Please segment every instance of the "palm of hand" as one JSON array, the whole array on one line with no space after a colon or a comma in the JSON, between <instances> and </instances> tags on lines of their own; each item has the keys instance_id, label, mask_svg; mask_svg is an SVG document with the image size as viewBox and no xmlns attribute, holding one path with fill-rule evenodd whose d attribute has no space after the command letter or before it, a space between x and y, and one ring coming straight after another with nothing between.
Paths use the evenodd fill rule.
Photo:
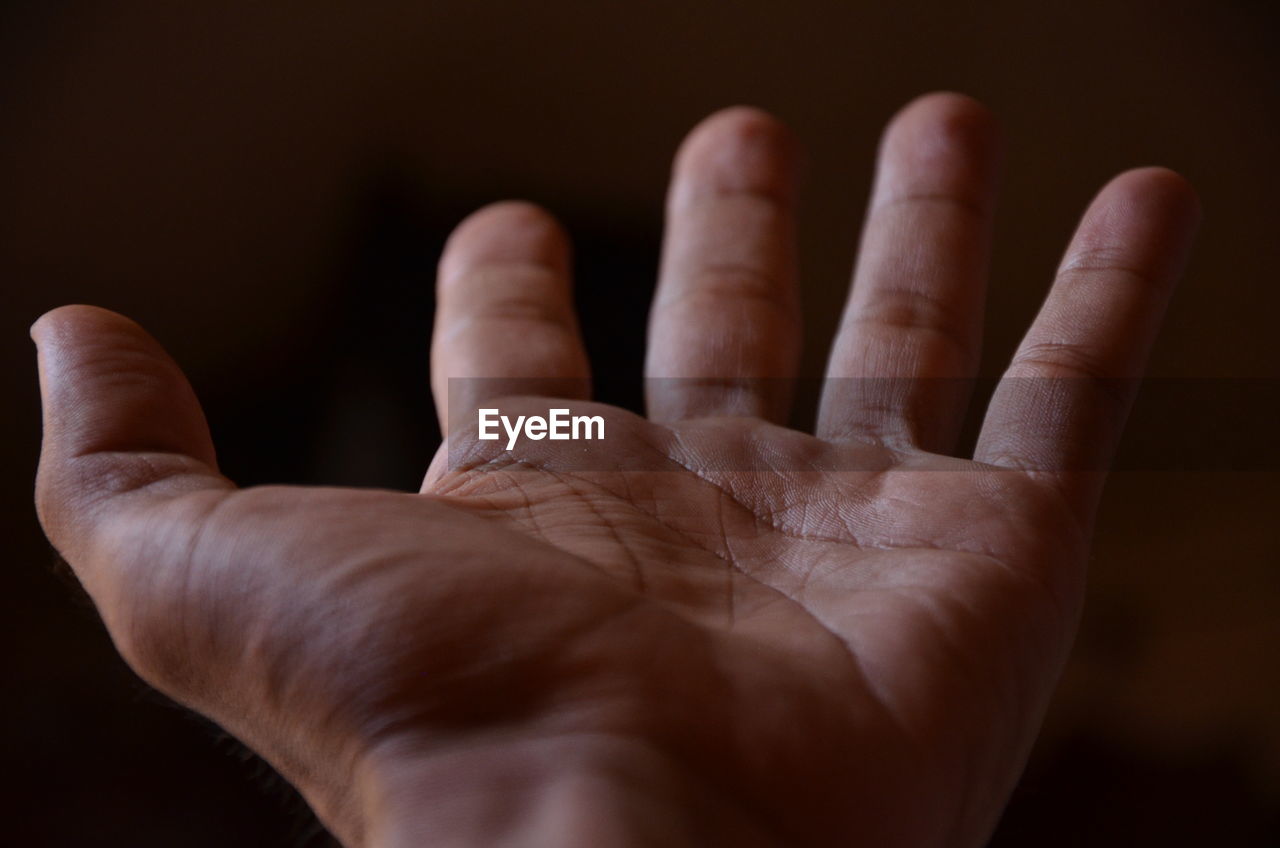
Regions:
<instances>
[{"instance_id":1,"label":"palm of hand","mask_svg":"<svg viewBox=\"0 0 1280 848\"><path fill-rule=\"evenodd\" d=\"M945 458L964 406L928 378L970 376L976 356L975 308L991 179L985 114L966 101L940 96L908 109L887 142L853 299L833 353L831 377L905 379L893 403L858 404L828 389L815 438L773 425L786 405L766 388L737 394L671 385L650 397L651 421L609 407L610 435L587 464L571 464L546 442L507 451L453 429L461 455L438 454L421 494L274 487L238 490L218 476L199 408L177 369L138 328L111 314L75 307L37 326L47 421L38 497L45 527L83 579L126 658L157 686L212 716L261 752L302 789L324 820L352 844L403 845L425 838L516 839L533 844L978 844L990 830L1023 762L1074 628L1097 476L1069 471L1099 467L1116 440L1126 399L1097 380L1137 375L1193 217L1185 187L1166 171L1126 174L1101 194L1080 228L1055 289L1009 371L1016 377L1070 379L1068 387L1030 394L1009 380L994 397L974 461ZM658 378L788 377L796 357L788 208L775 127L756 114L729 113L694 134L678 168L647 373ZM443 261L432 379L442 409L448 378L501 378L536 396L586 375L568 299L563 240L538 212L499 206L460 227ZM476 383L463 406L528 403ZM927 234L911 265L900 250L903 232Z\"/></svg>"},{"instance_id":2,"label":"palm of hand","mask_svg":"<svg viewBox=\"0 0 1280 848\"><path fill-rule=\"evenodd\" d=\"M923 454L901 455L869 444L817 445L814 438L745 419L704 420L668 429L613 409L610 424L630 423L610 447L651 467L712 469L729 451L741 465L756 444L770 444L770 461L796 469L818 451L876 472L567 471L544 467L549 451L487 452L429 482L423 495L267 488L219 495L206 520L201 570L211 585L192 591L201 618L229 572L269 576L217 622L220 633L252 634L257 652L223 634L220 661L205 651L206 663L304 694L288 704L317 700L346 723L376 717L367 734L391 750L452 748L471 738L479 773L527 748L532 757L579 758L586 772L624 756L661 786L679 772L699 785L712 833L732 833L735 843L814 841L858 819L863 833L888 841L926 841L988 826L989 796L1003 797L1025 753L1072 626L1079 587L1046 583L1084 542L1062 502L1008 471ZM360 666L335 673L336 633L361 641ZM143 648L142 668L170 668ZM717 446L715 460L699 454L708 439ZM226 685L217 673L196 688ZM295 611L281 616L284 591ZM1046 551L1045 534L1063 547ZM305 567L281 574L281 562ZM433 542L444 527L449 545Z\"/></svg>"},{"instance_id":3,"label":"palm of hand","mask_svg":"<svg viewBox=\"0 0 1280 848\"><path fill-rule=\"evenodd\" d=\"M508 558L537 538L564 579L531 575L530 582L549 591L581 594L567 622L547 622L545 601L535 596L519 614L520 597L494 600L533 631L548 626L551 650L581 666L602 681L573 681L591 696L604 696L602 708L572 702L569 711L599 717L570 729L623 736L714 780L760 836L818 842L854 819L887 825L879 837L917 844L986 828L990 796L1004 797L1029 744L1073 626L1080 585L1049 585L1060 566L1078 557L1084 541L1064 502L1016 474L918 452L896 453L871 444L829 444L756 421L722 418L669 429L635 419L612 449L660 471L626 473L546 469L547 453L474 457L470 468L445 473L426 488L449 504L517 534L478 531L493 551L494 581L512 582ZM879 468L860 472L684 471L713 468L728 455L747 468L763 443L773 465L799 469L819 454L842 467ZM714 458L697 447L714 443Z\"/></svg>"}]
</instances>

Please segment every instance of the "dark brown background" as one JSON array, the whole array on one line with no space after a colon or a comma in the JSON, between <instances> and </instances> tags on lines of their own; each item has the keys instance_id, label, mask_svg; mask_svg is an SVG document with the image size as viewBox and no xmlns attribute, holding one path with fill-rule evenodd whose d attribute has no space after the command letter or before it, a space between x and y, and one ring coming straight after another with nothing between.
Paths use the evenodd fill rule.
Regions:
<instances>
[{"instance_id":1,"label":"dark brown background","mask_svg":"<svg viewBox=\"0 0 1280 848\"><path fill-rule=\"evenodd\" d=\"M580 298L596 360L615 400L635 400L629 373L638 363L669 157L683 132L709 110L744 101L776 111L808 146L804 244L809 374L818 372L842 297L880 125L907 98L940 87L981 97L1005 120L1010 149L992 287L986 370L995 371L1037 305L1074 220L1100 182L1127 166L1164 163L1198 185L1207 214L1201 242L1155 358L1155 374L1266 387L1280 379L1277 172L1280 131L1275 14L1262 2L836 2L421 2L12 0L0 10L0 271L3 281L3 507L9 556L3 574L4 695L0 702L8 791L0 843L28 846L263 846L324 839L234 744L145 689L116 658L92 612L56 575L28 502L40 424L27 326L45 308L81 300L125 311L148 326L185 365L206 402L227 472L241 482L322 482L414 487L435 444L425 367L432 264L447 229L475 205L513 195L540 201L562 215L579 242ZM1030 769L995 840L995 845L1280 844L1280 490L1272 446L1268 461L1170 463L1117 475L1104 506L1083 633ZM1237 407L1224 419L1194 392L1171 414L1141 418L1128 444L1185 452L1273 443L1277 416L1259 395L1234 390Z\"/></svg>"}]
</instances>

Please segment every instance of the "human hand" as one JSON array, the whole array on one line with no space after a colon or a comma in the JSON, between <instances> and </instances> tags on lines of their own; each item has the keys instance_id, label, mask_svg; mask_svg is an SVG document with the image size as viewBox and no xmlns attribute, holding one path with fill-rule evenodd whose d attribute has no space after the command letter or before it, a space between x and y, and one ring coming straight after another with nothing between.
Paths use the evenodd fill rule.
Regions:
<instances>
[{"instance_id":1,"label":"human hand","mask_svg":"<svg viewBox=\"0 0 1280 848\"><path fill-rule=\"evenodd\" d=\"M132 321L92 307L62 307L35 324L46 424L36 498L44 528L86 586L122 654L144 679L243 738L301 790L325 823L348 845L979 845L990 832L1021 769L1075 629L1097 488L1199 212L1182 178L1158 168L1127 172L1105 187L1084 217L1049 296L990 404L974 459L950 458L976 362L996 158L993 123L982 107L956 95L930 95L909 105L887 131L850 302L834 344L816 437L783 428L798 350L791 142L776 122L750 109L719 112L693 132L676 161L660 283L650 322L648 419L585 401L588 368L570 303L566 239L543 212L507 203L479 211L454 232L442 261L432 361L436 405L459 423L480 403L516 413L560 404L607 417L607 439L592 443L525 442L508 451L459 424L437 456L420 493L285 487L238 488L219 474L201 409L176 364Z\"/></svg>"}]
</instances>

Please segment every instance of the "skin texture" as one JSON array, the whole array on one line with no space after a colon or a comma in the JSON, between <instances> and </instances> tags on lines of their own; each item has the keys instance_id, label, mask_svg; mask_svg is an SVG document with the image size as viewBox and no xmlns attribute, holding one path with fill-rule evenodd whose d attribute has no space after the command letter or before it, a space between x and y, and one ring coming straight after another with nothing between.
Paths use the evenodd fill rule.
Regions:
<instances>
[{"instance_id":1,"label":"skin texture","mask_svg":"<svg viewBox=\"0 0 1280 848\"><path fill-rule=\"evenodd\" d=\"M982 845L1020 772L1073 636L1083 590L1085 557L1102 475L1200 213L1189 185L1166 169L1130 170L1105 186L1084 215L1049 295L990 406L974 458L949 458L967 401L961 380L975 371L998 153L994 121L982 106L957 94L931 94L908 105L887 128L851 296L835 340L816 435L783 428L800 347L793 212L795 143L774 119L749 108L723 110L696 127L675 159L661 277L650 322L648 418L589 403L589 371L571 305L567 238L544 211L510 202L480 210L454 232L441 263L431 380L443 423L459 421L417 493L293 487L238 488L220 475L199 404L177 366L129 319L89 306L60 307L34 325L46 418L36 502L46 531L91 593L122 655L145 680L241 736L301 789L326 824L349 846L484 845ZM479 402L513 415L565 405L609 419L601 442L477 442L468 425Z\"/></svg>"}]
</instances>

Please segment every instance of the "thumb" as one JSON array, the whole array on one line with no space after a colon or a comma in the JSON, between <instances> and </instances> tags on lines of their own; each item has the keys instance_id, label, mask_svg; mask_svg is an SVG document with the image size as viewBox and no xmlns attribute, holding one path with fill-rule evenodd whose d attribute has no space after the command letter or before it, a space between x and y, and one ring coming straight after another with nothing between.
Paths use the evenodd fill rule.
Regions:
<instances>
[{"instance_id":1,"label":"thumb","mask_svg":"<svg viewBox=\"0 0 1280 848\"><path fill-rule=\"evenodd\" d=\"M111 576L95 574L95 545L112 514L127 505L145 507L193 490L234 487L218 474L210 433L194 392L176 364L141 327L121 315L91 306L64 306L43 315L30 330L37 346L44 429L36 492L37 509L46 534L96 598L95 585Z\"/></svg>"}]
</instances>

